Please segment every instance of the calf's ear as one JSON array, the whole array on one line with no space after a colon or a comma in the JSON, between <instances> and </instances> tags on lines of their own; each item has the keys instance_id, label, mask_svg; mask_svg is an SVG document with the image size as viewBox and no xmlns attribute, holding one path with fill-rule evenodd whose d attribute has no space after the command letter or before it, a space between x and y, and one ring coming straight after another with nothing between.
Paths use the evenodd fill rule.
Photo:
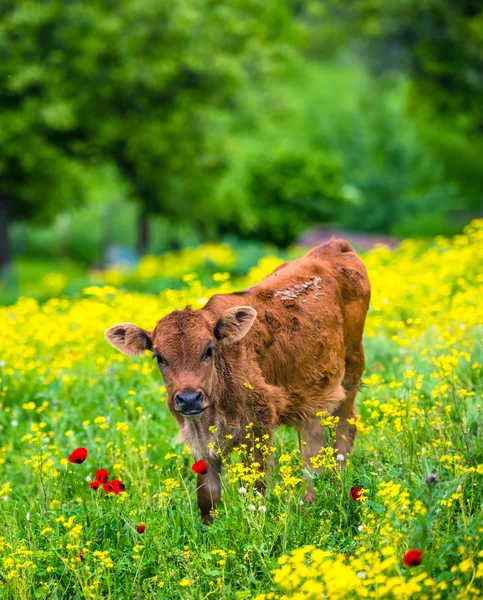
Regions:
<instances>
[{"instance_id":1,"label":"calf's ear","mask_svg":"<svg viewBox=\"0 0 483 600\"><path fill-rule=\"evenodd\" d=\"M238 306L227 309L219 319L214 328L214 334L216 339L224 344L229 345L238 342L244 338L252 326L256 318L257 314L256 310L248 306Z\"/></svg>"},{"instance_id":2,"label":"calf's ear","mask_svg":"<svg viewBox=\"0 0 483 600\"><path fill-rule=\"evenodd\" d=\"M110 344L124 354L129 355L137 355L142 354L146 350L151 350L152 346L151 332L130 323L121 323L111 327L105 331L105 337Z\"/></svg>"}]
</instances>

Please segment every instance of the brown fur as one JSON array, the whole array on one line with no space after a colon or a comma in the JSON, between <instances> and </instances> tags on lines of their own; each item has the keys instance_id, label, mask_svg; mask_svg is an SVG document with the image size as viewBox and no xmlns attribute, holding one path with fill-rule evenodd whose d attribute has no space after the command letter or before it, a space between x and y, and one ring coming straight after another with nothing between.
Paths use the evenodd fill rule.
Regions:
<instances>
[{"instance_id":1,"label":"brown fur","mask_svg":"<svg viewBox=\"0 0 483 600\"><path fill-rule=\"evenodd\" d=\"M149 349L163 358L160 368L166 385L168 406L178 422L182 439L190 444L196 461L203 458L209 466L209 474L199 477L198 500L204 522L210 522L210 510L219 501L220 491L219 475L221 468L220 457L207 446L214 439L209 426L217 426L220 440L228 434L234 437L225 446L226 451L244 441L248 424L253 422L256 435L272 434L277 425L286 424L297 428L304 443L303 456L307 466L325 443L324 433L316 414L321 411L340 417L335 444L336 451L345 457L354 445L355 429L346 420L356 415L355 400L364 367L362 335L370 298L370 285L363 263L348 243L338 238L316 247L300 259L281 265L259 283L243 292L213 296L201 310L193 311L189 308L171 313L159 321L152 332L127 324L116 325L106 332L107 339L124 353L137 354ZM204 412L196 419L184 417L177 409L175 396L185 390L202 392ZM204 351L211 345L214 357L204 358ZM307 500L313 500L313 486L307 492ZM255 459L263 465L262 455L256 452Z\"/></svg>"}]
</instances>

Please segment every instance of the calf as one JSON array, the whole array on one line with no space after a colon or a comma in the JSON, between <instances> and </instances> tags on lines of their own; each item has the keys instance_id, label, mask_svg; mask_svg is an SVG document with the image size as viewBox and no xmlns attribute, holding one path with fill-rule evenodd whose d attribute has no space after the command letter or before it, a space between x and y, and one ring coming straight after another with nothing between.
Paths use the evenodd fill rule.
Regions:
<instances>
[{"instance_id":1,"label":"calf","mask_svg":"<svg viewBox=\"0 0 483 600\"><path fill-rule=\"evenodd\" d=\"M204 459L208 466L208 473L198 476L198 504L205 524L211 521L210 512L220 499L221 458L213 446L213 426L217 428L219 438L226 441L225 452L245 441L247 425L252 424L254 436L269 440L278 424L296 427L303 442L303 460L310 467L310 458L316 456L325 444L324 432L316 413L323 412L339 417L335 440L335 451L345 457L352 449L356 431L347 420L356 417L355 398L364 368L362 335L370 298L370 286L364 265L348 242L333 238L328 243L317 246L301 258L281 265L259 283L244 291L214 296L199 310L177 310L161 319L152 331L127 323L115 325L106 331L106 339L120 351L129 355L143 354L145 350L151 351L156 359L166 386L168 407L179 424L181 438L189 444L196 460ZM255 448L255 459L263 467L263 455ZM313 486L307 490L306 499L310 502L314 497Z\"/></svg>"}]
</instances>

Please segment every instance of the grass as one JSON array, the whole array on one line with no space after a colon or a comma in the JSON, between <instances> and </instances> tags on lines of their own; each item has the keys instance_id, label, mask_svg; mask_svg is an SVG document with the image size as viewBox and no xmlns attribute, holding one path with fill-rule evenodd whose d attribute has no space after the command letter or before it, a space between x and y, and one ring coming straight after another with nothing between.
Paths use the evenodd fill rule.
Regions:
<instances>
[{"instance_id":1,"label":"grass","mask_svg":"<svg viewBox=\"0 0 483 600\"><path fill-rule=\"evenodd\" d=\"M130 321L149 328L164 314L189 302L198 307L216 291L231 291L232 284L226 275L213 275L213 285L206 287L192 274L181 289L165 289L159 295L120 291L111 285L87 288L79 298L53 298L42 305L26 297L0 310L2 333L0 340L0 512L6 525L0 539L0 597L13 600L50 599L261 599L370 598L480 598L483 578L482 507L483 448L482 423L483 313L482 298L483 223L477 222L453 240L438 238L429 249L409 240L398 250L377 249L364 256L373 286L373 301L366 329L367 370L359 398L358 440L344 470L333 467L334 454L321 452L322 474L315 479L318 500L310 507L301 502L304 487L298 442L292 430L279 430L273 449L275 468L264 497L254 492L254 469L240 461L256 441L251 439L225 464L222 501L211 527L202 526L196 505L195 481L189 449L175 442L176 426L165 405L163 383L149 356L133 359L116 353L103 339L103 330L116 322ZM89 482L98 468L107 468L111 479L121 479L127 490L117 495L91 490ZM244 284L254 283L277 262L266 259L246 277ZM421 566L406 567L402 559L411 548L423 551ZM81 464L71 464L66 458L76 447L88 448L88 458ZM354 500L349 491L360 488L359 500ZM196 271L186 261L186 273ZM325 420L330 435L333 422Z\"/></svg>"}]
</instances>

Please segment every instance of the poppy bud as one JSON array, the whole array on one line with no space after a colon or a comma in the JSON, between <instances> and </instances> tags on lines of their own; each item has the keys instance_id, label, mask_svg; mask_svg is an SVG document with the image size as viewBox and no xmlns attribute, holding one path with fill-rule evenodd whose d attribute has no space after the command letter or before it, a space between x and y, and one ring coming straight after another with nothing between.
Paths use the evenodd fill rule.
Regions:
<instances>
[{"instance_id":1,"label":"poppy bud","mask_svg":"<svg viewBox=\"0 0 483 600\"><path fill-rule=\"evenodd\" d=\"M141 534L141 533L145 533L144 532L146 528L147 527L143 524L140 525L136 528L137 532Z\"/></svg>"},{"instance_id":2,"label":"poppy bud","mask_svg":"<svg viewBox=\"0 0 483 600\"><path fill-rule=\"evenodd\" d=\"M83 463L86 459L88 454L88 452L86 448L77 448L68 456L68 460L72 463L75 464L79 464Z\"/></svg>"}]
</instances>

